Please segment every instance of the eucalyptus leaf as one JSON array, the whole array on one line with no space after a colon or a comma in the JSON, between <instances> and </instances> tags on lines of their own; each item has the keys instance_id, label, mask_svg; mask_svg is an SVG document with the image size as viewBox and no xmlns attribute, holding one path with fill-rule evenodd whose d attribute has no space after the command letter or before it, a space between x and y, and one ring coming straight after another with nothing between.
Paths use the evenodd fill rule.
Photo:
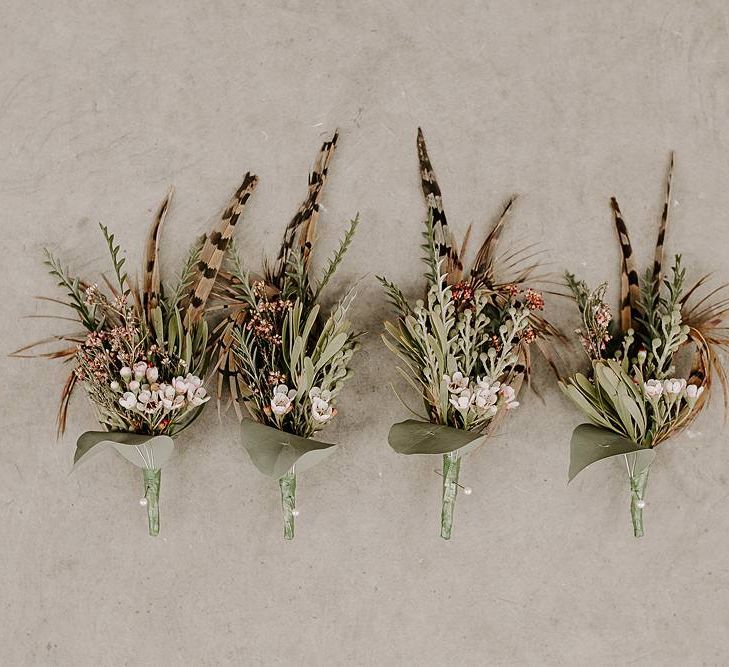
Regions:
<instances>
[{"instance_id":1,"label":"eucalyptus leaf","mask_svg":"<svg viewBox=\"0 0 729 667\"><path fill-rule=\"evenodd\" d=\"M655 451L650 448L642 448L632 441L610 430L590 424L581 424L574 429L570 444L570 463L568 477L570 482L583 470L590 465L602 459L629 454L635 454L635 475L639 474L651 465L655 457Z\"/></svg>"},{"instance_id":2,"label":"eucalyptus leaf","mask_svg":"<svg viewBox=\"0 0 729 667\"><path fill-rule=\"evenodd\" d=\"M391 428L388 435L388 442L393 450L403 455L422 454L443 454L459 450L463 455L482 445L486 438L485 434L417 420L407 420L394 424Z\"/></svg>"},{"instance_id":3,"label":"eucalyptus leaf","mask_svg":"<svg viewBox=\"0 0 729 667\"><path fill-rule=\"evenodd\" d=\"M319 442L309 438L300 437L266 425L248 420L243 420L241 424L241 434L243 444L252 462L262 473L275 479L279 479L295 465L298 473L315 465L334 452L339 445Z\"/></svg>"},{"instance_id":4,"label":"eucalyptus leaf","mask_svg":"<svg viewBox=\"0 0 729 667\"><path fill-rule=\"evenodd\" d=\"M169 459L174 449L174 442L171 437L164 435L153 436L122 432L89 431L78 437L73 466L74 471L84 461L101 452L111 447L117 451L121 456L139 468L148 469L160 469Z\"/></svg>"}]
</instances>

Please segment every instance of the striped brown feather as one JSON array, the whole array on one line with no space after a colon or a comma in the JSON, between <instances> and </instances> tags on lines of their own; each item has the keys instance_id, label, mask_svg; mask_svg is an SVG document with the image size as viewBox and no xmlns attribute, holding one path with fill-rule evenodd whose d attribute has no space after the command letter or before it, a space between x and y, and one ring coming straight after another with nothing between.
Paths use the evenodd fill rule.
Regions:
<instances>
[{"instance_id":1,"label":"striped brown feather","mask_svg":"<svg viewBox=\"0 0 729 667\"><path fill-rule=\"evenodd\" d=\"M507 216L511 209L513 204L516 199L516 195L512 195L503 209L501 214L484 241L475 258L471 271L471 276L479 282L491 282L494 278L494 272L493 267L495 250L499 240Z\"/></svg>"},{"instance_id":2,"label":"striped brown feather","mask_svg":"<svg viewBox=\"0 0 729 667\"><path fill-rule=\"evenodd\" d=\"M142 297L144 312L148 322L151 322L151 312L159 303L161 296L161 285L159 259L159 250L161 233L171 202L174 192L174 188L170 187L167 194L161 203L153 220L146 243L143 273L143 290Z\"/></svg>"},{"instance_id":3,"label":"striped brown feather","mask_svg":"<svg viewBox=\"0 0 729 667\"><path fill-rule=\"evenodd\" d=\"M243 182L231 199L215 229L209 235L201 251L197 267L198 273L197 278L191 289L189 300L185 316L184 325L187 330L202 318L207 300L211 292L237 222L251 194L257 185L258 179L256 175L249 172L245 175Z\"/></svg>"},{"instance_id":4,"label":"striped brown feather","mask_svg":"<svg viewBox=\"0 0 729 667\"><path fill-rule=\"evenodd\" d=\"M269 281L280 288L291 252L297 242L302 249L305 265L308 263L314 241L316 226L319 216L322 191L327 178L329 165L338 140L338 129L329 141L324 142L309 176L307 197L285 229L281 247L273 268L268 274Z\"/></svg>"},{"instance_id":5,"label":"striped brown feather","mask_svg":"<svg viewBox=\"0 0 729 667\"><path fill-rule=\"evenodd\" d=\"M659 231L655 251L653 272L652 277L657 290L660 284L661 278L663 256L664 244L671 198L672 182L672 177L674 165L674 155L671 151L670 161L667 178L666 187L666 192Z\"/></svg>"},{"instance_id":6,"label":"striped brown feather","mask_svg":"<svg viewBox=\"0 0 729 667\"><path fill-rule=\"evenodd\" d=\"M423 191L432 221L437 249L439 258L444 260L444 268L447 274L448 284L454 284L460 280L463 269L453 235L448 225L443 207L441 191L437 182L427 150L422 129L418 127L417 138L417 148L421 174L421 182Z\"/></svg>"},{"instance_id":7,"label":"striped brown feather","mask_svg":"<svg viewBox=\"0 0 729 667\"><path fill-rule=\"evenodd\" d=\"M622 331L626 331L633 326L633 320L638 316L637 307L639 296L639 289L638 276L635 266L632 247L625 222L620 211L616 198L612 196L610 201L622 254L620 321Z\"/></svg>"},{"instance_id":8,"label":"striped brown feather","mask_svg":"<svg viewBox=\"0 0 729 667\"><path fill-rule=\"evenodd\" d=\"M234 336L236 328L242 326L246 317L246 309L242 308L235 315L230 315L218 324L213 332L213 338L217 341L214 355L217 359L215 370L217 379L216 384L216 396L219 413L226 380L229 388L231 400L239 420L243 418L240 406L240 398L247 395L251 392L246 385L239 370L238 363L234 348Z\"/></svg>"}]
</instances>

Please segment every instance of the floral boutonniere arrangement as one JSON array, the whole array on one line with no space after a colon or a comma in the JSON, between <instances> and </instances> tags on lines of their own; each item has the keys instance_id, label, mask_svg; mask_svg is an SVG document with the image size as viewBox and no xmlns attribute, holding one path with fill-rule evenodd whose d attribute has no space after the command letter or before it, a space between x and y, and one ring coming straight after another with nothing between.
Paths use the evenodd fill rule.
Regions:
<instances>
[{"instance_id":1,"label":"floral boutonniere arrangement","mask_svg":"<svg viewBox=\"0 0 729 667\"><path fill-rule=\"evenodd\" d=\"M100 225L111 255L114 277L112 281L103 276L104 287L72 275L50 251L46 251L49 270L66 294L66 300L47 299L69 307L83 328L79 332L54 336L51 340L64 342L62 349L37 356L67 360L74 366L63 388L58 420L59 435L64 432L69 401L75 386L82 384L95 410L102 430L87 432L79 437L74 458L74 467L93 454L111 448L143 471L144 495L140 503L147 507L150 536L159 533L159 500L161 469L174 450L174 438L193 423L209 400L203 381L208 363L208 327L204 317L205 307L234 227L258 179L248 173L216 227L207 238L202 237L190 251L176 286L168 292L163 289L160 273L159 256L161 231L171 203L172 189L163 201L154 219L148 238L144 260L142 290L134 285L125 270L125 259L113 236L104 225ZM40 341L17 351L17 357L48 341Z\"/></svg>"},{"instance_id":2,"label":"floral boutonniere arrangement","mask_svg":"<svg viewBox=\"0 0 729 667\"><path fill-rule=\"evenodd\" d=\"M627 228L615 198L611 203L622 253L621 305L618 323L613 320L611 309L605 302L606 282L593 290L570 274L566 273L566 281L580 311L582 322L576 332L589 360L588 374L576 373L560 381L561 390L585 413L591 423L577 426L571 438L569 480L589 465L605 458L618 456L624 459L630 484L632 520L635 538L643 535L643 513L648 476L658 445L688 426L707 402L713 373L717 374L726 392L726 377L717 354L719 348L729 346L725 321L729 305L726 298L717 299L716 295L724 286L700 299L691 299L710 277L705 275L690 287L686 287L686 272L677 254L668 277L662 274L663 248L671 200L672 156L653 265L639 279ZM681 351L693 349L686 362L684 372L680 372Z\"/></svg>"},{"instance_id":3,"label":"floral boutonniere arrangement","mask_svg":"<svg viewBox=\"0 0 729 667\"><path fill-rule=\"evenodd\" d=\"M322 190L337 139L336 132L330 141L324 143L309 179L309 194L286 229L280 251L274 264L265 271L264 277L252 276L235 253L231 253L227 283L221 283L219 298L230 315L217 328L218 396L227 382L236 410L241 417L239 403L244 405L252 420L242 419L242 440L253 464L263 473L279 481L284 519L284 538L293 540L296 511L296 475L331 454L337 446L315 440L314 436L336 416L337 396L350 374L349 364L357 346L358 333L353 330L347 314L353 297L351 292L329 312L325 313L320 304L322 294L347 251L359 220L352 220L339 248L328 262L320 279L313 279L310 266Z\"/></svg>"},{"instance_id":4,"label":"floral boutonniere arrangement","mask_svg":"<svg viewBox=\"0 0 729 667\"><path fill-rule=\"evenodd\" d=\"M538 315L544 305L542 295L525 284L534 278L535 264L519 267L521 250L511 254L500 268L496 266L495 249L513 199L508 204L481 246L469 271L464 271L462 260L466 244L458 251L443 210L441 194L428 156L422 131L418 130L417 142L423 189L428 207L424 244L427 282L425 298L411 305L397 286L384 278L379 278L397 314L396 322L385 322L384 342L403 364L399 371L424 400L425 415L412 411L418 418L393 425L389 434L389 445L401 454L435 454L443 456L441 527L441 538L450 539L454 506L459 486L468 494L471 490L458 484L462 456L481 445L507 412L519 406L517 398L523 380L529 370L529 344L557 332ZM498 268L513 272L507 279L497 277Z\"/></svg>"}]
</instances>

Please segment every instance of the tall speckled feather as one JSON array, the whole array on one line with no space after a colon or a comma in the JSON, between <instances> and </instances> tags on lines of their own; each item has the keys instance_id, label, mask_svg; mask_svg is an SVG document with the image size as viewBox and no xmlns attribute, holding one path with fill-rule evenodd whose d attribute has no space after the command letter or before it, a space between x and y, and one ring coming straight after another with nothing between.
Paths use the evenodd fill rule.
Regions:
<instances>
[{"instance_id":1,"label":"tall speckled feather","mask_svg":"<svg viewBox=\"0 0 729 667\"><path fill-rule=\"evenodd\" d=\"M174 188L170 187L167 194L160 205L153 220L146 243L143 273L143 292L142 299L144 312L148 322L150 321L150 313L159 303L161 295L161 284L159 260L159 249L161 233L171 202L174 192Z\"/></svg>"},{"instance_id":2,"label":"tall speckled feather","mask_svg":"<svg viewBox=\"0 0 729 667\"><path fill-rule=\"evenodd\" d=\"M611 205L614 216L615 223L622 254L621 270L621 295L620 314L621 330L626 331L632 327L632 322L638 315L636 307L639 299L639 289L638 276L635 266L632 248L626 226L615 197L611 197Z\"/></svg>"},{"instance_id":3,"label":"tall speckled feather","mask_svg":"<svg viewBox=\"0 0 729 667\"><path fill-rule=\"evenodd\" d=\"M672 176L674 164L674 155L672 151L670 161L667 178L666 187L666 194L664 204L654 257L653 280L654 285L659 286L661 278L664 244L670 205L672 182Z\"/></svg>"},{"instance_id":4,"label":"tall speckled feather","mask_svg":"<svg viewBox=\"0 0 729 667\"><path fill-rule=\"evenodd\" d=\"M241 185L231 199L215 229L209 234L201 251L197 267L198 273L197 279L191 289L184 322L185 329L189 327L202 318L206 303L214 284L236 224L251 194L254 190L258 182L258 176L247 171Z\"/></svg>"},{"instance_id":5,"label":"tall speckled feather","mask_svg":"<svg viewBox=\"0 0 729 667\"><path fill-rule=\"evenodd\" d=\"M434 232L439 258L444 259L444 268L448 275L448 283L452 284L460 280L463 268L458 252L453 235L448 225L443 207L441 191L437 182L427 150L422 129L418 127L417 138L417 146L421 175L421 182L423 191L433 223Z\"/></svg>"},{"instance_id":6,"label":"tall speckled feather","mask_svg":"<svg viewBox=\"0 0 729 667\"><path fill-rule=\"evenodd\" d=\"M285 273L290 254L297 241L298 233L298 244L303 250L304 264L308 265L314 241L316 226L319 217L320 203L323 188L327 178L329 165L338 140L338 129L329 141L323 143L309 176L307 197L285 229L281 247L272 271L268 272L268 281L280 288Z\"/></svg>"}]
</instances>

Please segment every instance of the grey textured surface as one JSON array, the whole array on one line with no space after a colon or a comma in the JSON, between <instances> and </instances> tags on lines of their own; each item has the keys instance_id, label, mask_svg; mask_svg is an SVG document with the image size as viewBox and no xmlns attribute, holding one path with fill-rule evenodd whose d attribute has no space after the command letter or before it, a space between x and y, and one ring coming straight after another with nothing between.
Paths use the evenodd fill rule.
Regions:
<instances>
[{"instance_id":1,"label":"grey textured surface","mask_svg":"<svg viewBox=\"0 0 729 667\"><path fill-rule=\"evenodd\" d=\"M587 472L566 488L568 438L580 416L562 399L543 367L536 375L546 402L527 394L500 437L463 462L462 478L474 495L458 498L452 542L440 541L438 461L398 457L385 446L388 425L406 416L388 389L395 371L377 336L386 308L373 276L384 272L416 294L421 284L418 243L423 212L415 150L415 127L423 125L453 228L461 235L471 221L482 230L511 192L522 192L506 240L543 240L557 268L569 265L591 280L617 279L617 252L607 198L617 194L643 262L651 255L669 149L676 149L675 211L667 249L682 251L693 276L717 268L727 279L729 254L729 16L725 2L429 2L111 2L5 2L0 23L0 192L4 289L0 335L5 352L51 331L51 322L19 318L46 309L28 295L55 293L40 262L46 244L84 273L107 267L96 221L111 225L136 264L149 218L170 182L178 189L164 237L164 269L174 270L193 236L204 229L248 168L262 176L237 237L247 258L257 265L263 251L271 254L305 190L306 172L326 131L339 125L342 135L325 195L320 262L357 209L364 220L333 291L365 274L355 316L370 332L328 438L344 445L337 454L300 477L297 539L283 543L277 485L256 472L239 443L232 414L220 424L211 409L163 472L160 538L147 537L140 471L111 454L68 476L75 434L95 426L91 409L80 394L74 401L66 438L56 443L53 422L64 370L56 363L2 359L0 663L6 665L424 664L726 664L729 659L729 456L718 396L690 432L662 446L649 483L645 539L631 537L628 481L617 462ZM551 298L551 314L569 329L575 325L572 307Z\"/></svg>"}]
</instances>

